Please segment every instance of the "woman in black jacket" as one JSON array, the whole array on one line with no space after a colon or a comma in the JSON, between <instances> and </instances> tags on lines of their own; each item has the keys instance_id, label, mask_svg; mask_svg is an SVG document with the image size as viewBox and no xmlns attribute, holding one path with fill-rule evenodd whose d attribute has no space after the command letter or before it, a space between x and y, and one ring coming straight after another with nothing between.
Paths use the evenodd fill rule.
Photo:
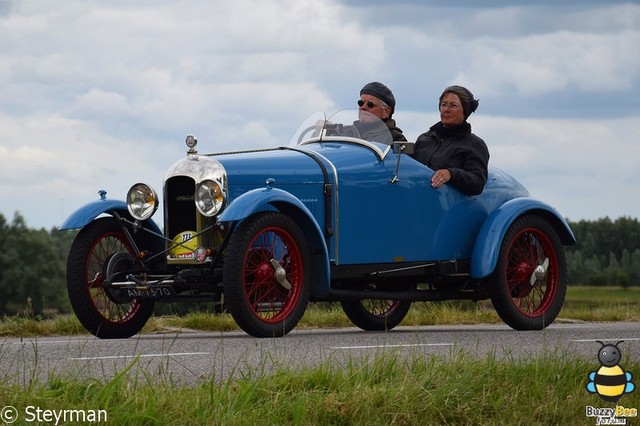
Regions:
<instances>
[{"instance_id":1,"label":"woman in black jacket","mask_svg":"<svg viewBox=\"0 0 640 426\"><path fill-rule=\"evenodd\" d=\"M445 89L439 100L439 108L441 121L432 126L428 131L417 138L413 157L436 171L431 180L432 187L437 188L448 182L455 187L469 195L476 195L481 193L487 180L489 155L488 149L483 140L471 132L471 126L467 121L468 117L478 108L478 102L470 91L461 86L450 86Z\"/></svg>"}]
</instances>

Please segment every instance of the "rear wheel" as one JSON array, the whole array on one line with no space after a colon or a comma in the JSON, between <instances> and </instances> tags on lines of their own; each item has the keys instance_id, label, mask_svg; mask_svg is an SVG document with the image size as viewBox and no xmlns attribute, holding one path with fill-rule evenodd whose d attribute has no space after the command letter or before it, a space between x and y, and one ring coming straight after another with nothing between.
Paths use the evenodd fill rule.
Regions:
<instances>
[{"instance_id":1,"label":"rear wheel","mask_svg":"<svg viewBox=\"0 0 640 426\"><path fill-rule=\"evenodd\" d=\"M303 233L293 220L286 215L276 212L263 212L252 216L240 223L230 239L226 251L223 270L224 284L224 298L227 309L241 328L250 335L257 337L277 337L285 335L295 327L304 313L310 297L309 258L309 248Z\"/></svg>"},{"instance_id":2,"label":"rear wheel","mask_svg":"<svg viewBox=\"0 0 640 426\"><path fill-rule=\"evenodd\" d=\"M366 299L364 300L348 300L340 302L345 313L354 325L366 331L372 331L391 330L401 323L411 307L411 301Z\"/></svg>"},{"instance_id":3,"label":"rear wheel","mask_svg":"<svg viewBox=\"0 0 640 426\"><path fill-rule=\"evenodd\" d=\"M540 330L552 323L558 315L563 305L567 286L567 267L564 249L556 232L546 220L537 216L523 216L515 221L506 233L501 246L497 265L490 288L491 297L494 307L505 323L517 330Z\"/></svg>"},{"instance_id":4,"label":"rear wheel","mask_svg":"<svg viewBox=\"0 0 640 426\"><path fill-rule=\"evenodd\" d=\"M152 300L136 300L120 302L106 291L103 285L109 265L124 265L128 262L114 260L118 258L131 258L134 252L116 219L111 217L96 219L81 230L72 243L67 264L67 289L71 304L81 324L91 333L100 338L127 338L139 332L145 325L152 313L154 305Z\"/></svg>"}]
</instances>

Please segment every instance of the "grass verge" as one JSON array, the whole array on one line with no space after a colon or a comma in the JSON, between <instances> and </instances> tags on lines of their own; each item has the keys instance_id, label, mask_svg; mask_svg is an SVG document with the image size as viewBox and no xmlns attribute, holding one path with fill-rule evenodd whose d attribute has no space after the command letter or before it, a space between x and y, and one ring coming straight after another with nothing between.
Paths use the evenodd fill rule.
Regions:
<instances>
[{"instance_id":1,"label":"grass verge","mask_svg":"<svg viewBox=\"0 0 640 426\"><path fill-rule=\"evenodd\" d=\"M438 356L406 358L393 354L383 354L364 361L353 361L340 365L328 361L319 366L296 371L283 367L274 373L231 380L220 383L211 378L193 387L176 387L169 381L159 383L133 367L137 361L107 382L54 377L43 383L34 382L25 387L0 382L0 401L15 408L24 420L26 407L38 407L44 410L106 410L109 424L130 425L252 425L256 424L281 425L404 425L443 424L469 425L498 424L503 425L596 424L596 419L587 417L585 407L614 407L584 389L590 373L599 365L559 353L535 359L499 361L491 355L479 360L459 351L444 359ZM620 404L629 407L640 407L640 391L622 396ZM624 362L627 371L640 371L640 362Z\"/></svg>"}]
</instances>

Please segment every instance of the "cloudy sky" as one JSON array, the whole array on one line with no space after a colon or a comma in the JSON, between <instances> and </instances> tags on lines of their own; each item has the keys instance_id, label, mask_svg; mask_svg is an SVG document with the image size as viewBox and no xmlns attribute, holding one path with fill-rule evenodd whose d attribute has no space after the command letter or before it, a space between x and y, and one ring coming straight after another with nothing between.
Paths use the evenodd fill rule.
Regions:
<instances>
[{"instance_id":1,"label":"cloudy sky","mask_svg":"<svg viewBox=\"0 0 640 426\"><path fill-rule=\"evenodd\" d=\"M160 192L165 169L185 153L184 136L190 132L198 136L202 153L286 145L300 123L312 113L354 107L361 87L369 81L380 80L393 89L397 102L395 119L411 141L437 121L437 98L445 86L455 83L467 86L480 101L480 108L470 119L474 131L488 143L492 164L517 177L535 197L550 203L571 220L640 216L640 10L639 2L564 0L497 1L339 0L135 0L0 0L0 212L9 222L18 211L32 228L53 228L78 207L97 198L98 189L108 190L108 197L122 199L131 184L144 180Z\"/></svg>"}]
</instances>

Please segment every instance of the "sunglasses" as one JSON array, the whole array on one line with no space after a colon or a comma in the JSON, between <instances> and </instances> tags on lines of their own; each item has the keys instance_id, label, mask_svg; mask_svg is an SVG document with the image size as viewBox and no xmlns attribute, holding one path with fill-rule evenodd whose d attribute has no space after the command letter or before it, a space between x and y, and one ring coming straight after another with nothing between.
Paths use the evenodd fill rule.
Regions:
<instances>
[{"instance_id":1,"label":"sunglasses","mask_svg":"<svg viewBox=\"0 0 640 426\"><path fill-rule=\"evenodd\" d=\"M371 109L377 106L386 106L381 104L380 105L375 103L372 101L365 101L361 99L357 101L358 106L361 107L366 104L367 107Z\"/></svg>"}]
</instances>

